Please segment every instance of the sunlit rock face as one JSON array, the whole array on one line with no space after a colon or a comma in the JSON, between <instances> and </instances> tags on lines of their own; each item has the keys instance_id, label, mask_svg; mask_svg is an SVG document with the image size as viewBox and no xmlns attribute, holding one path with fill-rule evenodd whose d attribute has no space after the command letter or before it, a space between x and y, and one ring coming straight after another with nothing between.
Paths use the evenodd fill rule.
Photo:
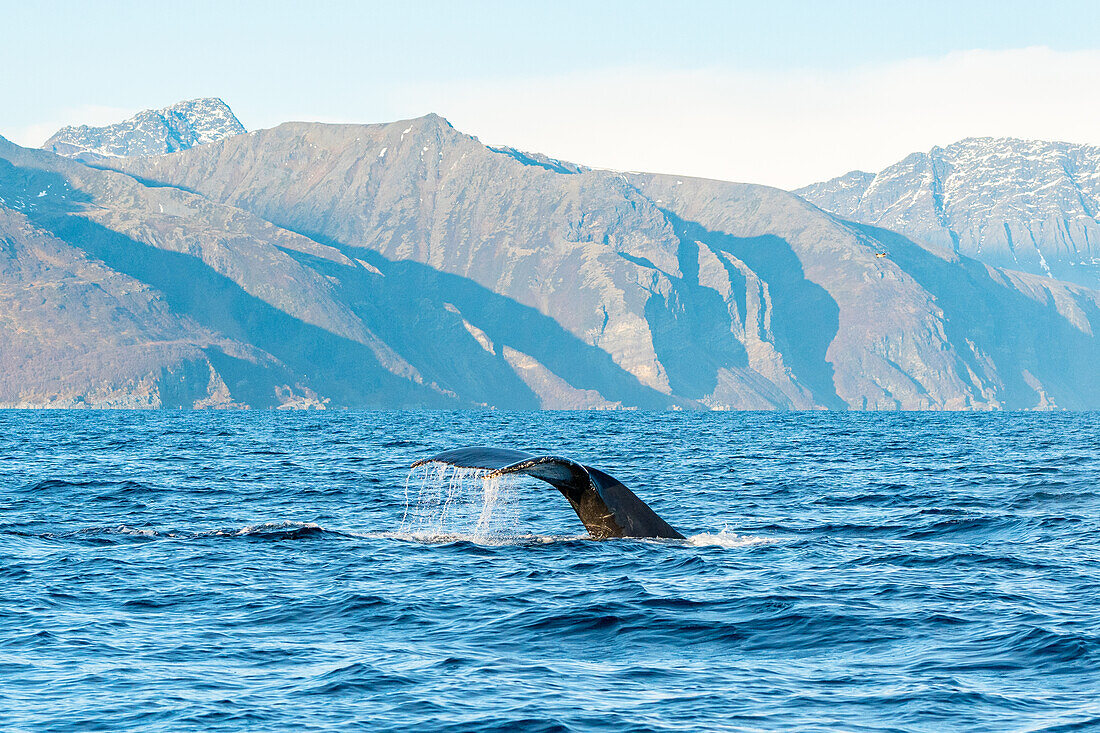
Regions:
<instances>
[{"instance_id":1,"label":"sunlit rock face","mask_svg":"<svg viewBox=\"0 0 1100 733\"><path fill-rule=\"evenodd\" d=\"M31 235L2 234L8 242L37 237L68 253L64 262L43 246L19 244L5 297L37 304L7 321L22 345L0 357L34 375L39 358L62 362L79 337L88 353L119 354L118 337L142 345L173 344L180 353L88 367L78 394L63 369L43 370L33 389L20 389L19 377L0 383L0 403L47 403L54 394L102 405L128 392L153 395L147 406L396 407L404 406L601 409L961 409L1100 407L1099 294L1084 287L994 268L947 248L833 216L793 194L763 186L669 176L601 171L506 148L491 148L433 115L379 125L286 124L159 156L96 159L88 164L0 143L0 203ZM109 306L49 285L51 297L27 296L27 282L46 282L35 268L72 272L79 261L94 264ZM73 325L51 330L41 325L60 312ZM147 292L155 313L133 303L134 292Z\"/></svg>"},{"instance_id":2,"label":"sunlit rock face","mask_svg":"<svg viewBox=\"0 0 1100 733\"><path fill-rule=\"evenodd\" d=\"M814 204L847 219L889 229L998 266L1100 288L1100 148L1066 143L999 138L969 138L943 148L937 147L926 153L915 153L876 174L857 171L794 191Z\"/></svg>"},{"instance_id":3,"label":"sunlit rock face","mask_svg":"<svg viewBox=\"0 0 1100 733\"><path fill-rule=\"evenodd\" d=\"M123 122L101 127L79 126L64 127L43 144L42 148L62 156L79 158L144 156L171 153L214 142L246 132L243 126L225 102L216 98L204 98L181 102L159 110L146 110Z\"/></svg>"}]
</instances>

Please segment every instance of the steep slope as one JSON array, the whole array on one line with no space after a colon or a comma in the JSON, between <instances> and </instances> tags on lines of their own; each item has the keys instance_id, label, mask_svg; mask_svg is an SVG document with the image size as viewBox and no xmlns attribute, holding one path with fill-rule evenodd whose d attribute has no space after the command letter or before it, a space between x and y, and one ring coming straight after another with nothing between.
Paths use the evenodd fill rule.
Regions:
<instances>
[{"instance_id":1,"label":"steep slope","mask_svg":"<svg viewBox=\"0 0 1100 733\"><path fill-rule=\"evenodd\" d=\"M204 98L185 101L157 110L146 110L123 122L101 127L79 126L64 127L43 144L42 149L67 157L138 156L170 153L213 142L245 132L245 128L222 100L214 98Z\"/></svg>"},{"instance_id":2,"label":"steep slope","mask_svg":"<svg viewBox=\"0 0 1100 733\"><path fill-rule=\"evenodd\" d=\"M838 397L849 406L863 409L1086 408L1100 403L1099 360L1100 292L1051 280L1000 270L955 254L920 244L888 230L846 225L789 194L765 187L648 175L634 176L640 190L689 223L689 236L718 254L724 262L744 262L769 285L774 340L791 366L822 394L831 376ZM890 250L887 259L875 256L882 249Z\"/></svg>"},{"instance_id":3,"label":"steep slope","mask_svg":"<svg viewBox=\"0 0 1100 733\"><path fill-rule=\"evenodd\" d=\"M485 292L454 302L465 318L501 349L505 346L537 361L578 389L595 389L613 403L629 396L591 368L609 354L615 365L652 390L715 405L807 407L813 403L803 390L790 386L794 400L753 369L740 369L739 376L705 390L681 391L671 384L656 349L647 308L655 294L668 295L679 285L678 236L665 215L618 174L598 171L570 174L490 150L473 138L458 132L439 116L386 125L362 126L291 123L210 146L206 154L153 158L117 166L141 178L174 185L252 212L283 227L311 235L356 257L375 257L407 268L411 262L476 282ZM569 333L552 344L518 329L506 314L481 303L492 292L534 310ZM719 339L724 351L741 349L731 338Z\"/></svg>"},{"instance_id":4,"label":"steep slope","mask_svg":"<svg viewBox=\"0 0 1100 733\"><path fill-rule=\"evenodd\" d=\"M115 271L32 224L26 215L0 204L0 405L7 407L244 407L244 398L257 398L253 390L230 389L225 380L237 387L242 380L280 384L284 401L273 391L258 403L266 407L293 400L302 406L316 401L316 394L296 383L285 367L265 352L221 335L172 310L161 294L139 281Z\"/></svg>"},{"instance_id":5,"label":"steep slope","mask_svg":"<svg viewBox=\"0 0 1100 733\"><path fill-rule=\"evenodd\" d=\"M1100 405L1092 363L1100 357L1093 329L1100 321L1096 293L1051 281L1036 282L905 240L890 232L847 224L785 192L759 186L588 170L502 149L491 149L432 115L389 125L329 125L290 123L174 155L104 162L141 180L196 193L330 245L351 259L367 261L393 281L445 300L486 352L504 360L537 392L554 380L532 368L535 363L579 393L555 398L564 404L591 392L608 403L642 402L608 375L617 369L684 406L779 408L945 409ZM419 348L417 335L399 328L385 339L407 358ZM525 307L530 320L519 321L498 299ZM551 323L566 331L549 341L540 330ZM1021 320L1001 321L996 314L1007 308ZM885 248L902 256L875 257Z\"/></svg>"},{"instance_id":6,"label":"steep slope","mask_svg":"<svg viewBox=\"0 0 1100 733\"><path fill-rule=\"evenodd\" d=\"M994 265L1075 282L1097 288L1100 283L1100 148L1064 143L1012 139L970 138L949 146L914 154L876 174L857 171L794 191L816 205L843 218L896 231Z\"/></svg>"},{"instance_id":7,"label":"steep slope","mask_svg":"<svg viewBox=\"0 0 1100 733\"><path fill-rule=\"evenodd\" d=\"M149 188L120 173L96 170L42 151L23 149L0 138L0 203L10 215L11 244L15 284L44 266L61 260L24 241L46 241L64 256L56 277L80 279L94 261L98 278L121 284L123 294L139 286L154 292L159 311L147 314L157 332L165 330L158 320L171 316L194 326L190 340L204 350L210 343L232 342L261 369L220 357L212 359L212 380L225 382L232 399L251 406L331 404L337 406L463 405L468 403L423 379L369 330L350 308L336 297L336 287L329 277L299 263L290 253L350 270L365 269L332 249L231 208L173 188ZM118 363L128 363L126 354L117 352L109 335L132 331L118 310L60 297L25 317L77 319L70 331ZM33 372L36 352L75 353L56 330L36 329L16 317L11 327L31 339L25 347L14 350L8 358ZM78 365L89 372L89 380L114 384L114 362L99 369L94 361ZM65 385L64 373L75 374L79 366L69 358L58 366L57 384ZM0 402L35 402L21 390L19 399L0 397ZM101 406L109 403L92 396L83 401ZM174 352L164 366L179 360ZM106 292L117 300L117 287ZM11 313L26 311L12 305Z\"/></svg>"}]
</instances>

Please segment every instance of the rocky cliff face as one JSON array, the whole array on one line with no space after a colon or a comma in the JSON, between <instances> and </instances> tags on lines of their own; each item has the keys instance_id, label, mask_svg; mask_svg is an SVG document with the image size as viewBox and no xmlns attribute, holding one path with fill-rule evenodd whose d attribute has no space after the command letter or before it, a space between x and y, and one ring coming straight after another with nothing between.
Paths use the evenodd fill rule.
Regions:
<instances>
[{"instance_id":1,"label":"rocky cliff face","mask_svg":"<svg viewBox=\"0 0 1100 733\"><path fill-rule=\"evenodd\" d=\"M175 152L210 143L245 132L244 128L228 106L221 99L206 98L186 101L158 110L146 110L121 123L100 127L79 126L61 128L41 148L63 156L93 158L102 156L119 157L153 155Z\"/></svg>"},{"instance_id":2,"label":"rocky cliff face","mask_svg":"<svg viewBox=\"0 0 1100 733\"><path fill-rule=\"evenodd\" d=\"M325 125L292 123L170 156L113 161L109 165L136 178L186 190L332 248L367 271L352 276L346 265L295 258L336 282L343 302L426 380L473 401L503 405L507 394L531 394L535 404L664 407L923 409L1078 407L1100 404L1095 368L1100 305L1095 291L991 268L957 253L877 228L846 223L785 192L759 186L591 170L484 146L435 116L385 125ZM484 389L487 368L465 371L475 362L522 383L527 390ZM393 308L381 319L367 304L388 286Z\"/></svg>"},{"instance_id":3,"label":"rocky cliff face","mask_svg":"<svg viewBox=\"0 0 1100 733\"><path fill-rule=\"evenodd\" d=\"M767 187L665 176L598 171L507 148L492 149L433 115L385 125L287 124L161 156L76 161L0 141L0 404L32 406L645 408L650 409L925 409L1099 407L1100 293L1050 279L1000 270L933 244L835 217L791 194Z\"/></svg>"},{"instance_id":4,"label":"rocky cliff face","mask_svg":"<svg viewBox=\"0 0 1100 733\"><path fill-rule=\"evenodd\" d=\"M997 266L1061 279L1100 288L1100 148L1064 143L1010 139L972 138L924 153L916 153L876 174L855 171L835 179L794 191L814 204L847 219L889 229Z\"/></svg>"},{"instance_id":5,"label":"rocky cliff face","mask_svg":"<svg viewBox=\"0 0 1100 733\"><path fill-rule=\"evenodd\" d=\"M41 151L23 149L0 139L0 271L5 279L0 301L5 337L0 340L0 404L35 406L195 406L316 407L331 403L359 406L467 406L472 404L423 381L336 297L334 285L325 275L298 262L291 254L321 262L355 264L334 250L236 210L175 189L146 187L126 175L99 170Z\"/></svg>"}]
</instances>

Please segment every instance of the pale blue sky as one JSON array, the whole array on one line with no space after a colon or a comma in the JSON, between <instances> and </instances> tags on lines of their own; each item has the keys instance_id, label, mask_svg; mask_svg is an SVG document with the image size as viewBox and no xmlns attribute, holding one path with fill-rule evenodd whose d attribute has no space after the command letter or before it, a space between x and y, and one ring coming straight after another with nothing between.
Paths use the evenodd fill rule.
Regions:
<instances>
[{"instance_id":1,"label":"pale blue sky","mask_svg":"<svg viewBox=\"0 0 1100 733\"><path fill-rule=\"evenodd\" d=\"M859 147L860 131L835 154L812 155L854 125L831 110L815 143L815 108L801 103L822 89L853 97L853 115L865 120L874 105L866 90L905 82L908 59L941 63L955 52L1046 48L1041 73L1064 79L1062 71L1093 59L1071 54L1098 48L1099 2L810 2L787 0L764 2L277 2L0 2L0 90L5 101L0 133L22 144L39 144L59 123L108 122L134 111L199 96L221 96L251 129L290 119L378 122L436 111L489 142L514 143L608 167L651 168L793 185L858 166L870 167L925 141L917 132L930 129L926 120L903 133L891 117L881 124L895 129ZM1063 137L1077 130L1051 118L1050 126L1009 109L986 120L976 113L940 109L929 142L950 142L954 113L959 136L988 133ZM767 136L773 126L790 140L793 130L807 130L789 152L807 164L780 166L769 178L766 159L751 150L778 156L784 140ZM926 109L935 98L936 73L958 84L955 62L923 71L914 108ZM1006 79L1019 64L1035 69L1033 61L995 53L966 65L983 80L1000 63ZM863 78L883 69L903 69L889 81ZM744 140L743 151L723 135ZM650 95L651 110L637 100ZM1094 95L1095 84L1079 93Z\"/></svg>"}]
</instances>

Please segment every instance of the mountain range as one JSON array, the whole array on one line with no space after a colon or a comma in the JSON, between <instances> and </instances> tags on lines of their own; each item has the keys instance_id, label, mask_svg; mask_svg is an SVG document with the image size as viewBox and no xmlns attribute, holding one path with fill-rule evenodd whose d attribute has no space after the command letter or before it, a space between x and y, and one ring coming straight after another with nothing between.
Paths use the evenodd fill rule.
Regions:
<instances>
[{"instance_id":1,"label":"mountain range","mask_svg":"<svg viewBox=\"0 0 1100 733\"><path fill-rule=\"evenodd\" d=\"M794 191L798 195L845 219L890 229L996 266L1038 274L1100 288L1100 148L1066 143L999 138L971 138L924 153L915 153L877 173L857 171Z\"/></svg>"},{"instance_id":2,"label":"mountain range","mask_svg":"<svg viewBox=\"0 0 1100 733\"><path fill-rule=\"evenodd\" d=\"M244 133L245 129L226 103L218 98L203 98L184 101L159 110L146 110L123 122L102 127L78 126L64 127L43 144L42 148L63 156L93 160L100 157L141 156L176 152L200 145L211 143L233 135Z\"/></svg>"},{"instance_id":3,"label":"mountain range","mask_svg":"<svg viewBox=\"0 0 1100 733\"><path fill-rule=\"evenodd\" d=\"M39 151L0 140L0 401L5 406L182 407L420 407L719 409L1024 409L1099 407L1100 291L984 263L951 242L892 231L776 188L674 176L598 170L504 147L488 147L435 114L373 126L289 123L248 134L224 125L210 139L132 154L125 132L88 129L76 160L57 154L57 135Z\"/></svg>"}]
</instances>

